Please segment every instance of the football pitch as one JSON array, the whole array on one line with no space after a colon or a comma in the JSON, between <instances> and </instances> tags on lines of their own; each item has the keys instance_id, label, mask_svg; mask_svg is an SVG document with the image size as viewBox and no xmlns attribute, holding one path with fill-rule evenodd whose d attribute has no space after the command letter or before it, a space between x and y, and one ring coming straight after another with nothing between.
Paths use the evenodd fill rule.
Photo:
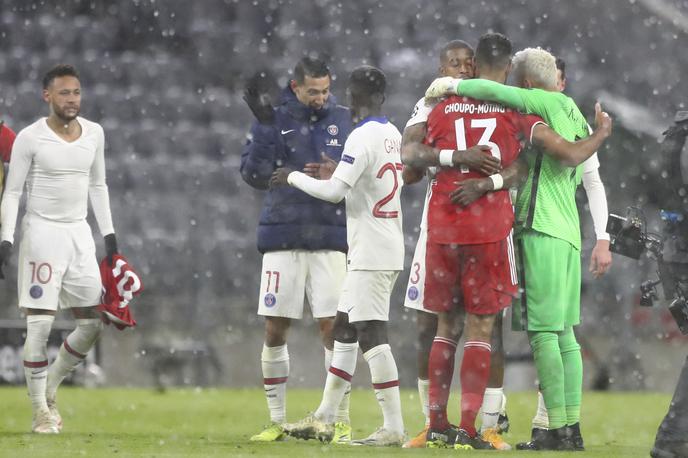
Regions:
<instances>
[{"instance_id":1,"label":"football pitch","mask_svg":"<svg viewBox=\"0 0 688 458\"><path fill-rule=\"evenodd\" d=\"M284 442L261 444L248 442L248 438L261 429L268 416L262 389L183 389L160 392L143 389L99 389L61 388L58 400L64 423L63 433L55 436L38 436L27 432L30 428L30 408L25 388L0 388L0 457L148 456L153 457L179 456L184 457L225 456L238 457L275 456L297 457L328 456L435 456L453 454L468 456L482 456L496 454L518 457L571 456L571 451L562 453L433 450L423 449L417 450L323 445L314 441L289 440ZM648 457L656 430L668 407L670 396L663 394L586 392L584 396L582 428L587 451L575 456L612 457ZM536 397L534 393L508 393L507 411L511 422L511 431L504 437L511 444L528 439L530 432L530 423L536 404ZM359 389L352 392L351 415L354 437L365 437L381 424L381 416L372 390ZM316 407L322 390L289 390L288 395L288 415L290 421L297 420ZM408 433L414 434L423 427L416 392L404 389L401 396ZM450 402L450 419L457 420L457 399L453 396Z\"/></svg>"}]
</instances>

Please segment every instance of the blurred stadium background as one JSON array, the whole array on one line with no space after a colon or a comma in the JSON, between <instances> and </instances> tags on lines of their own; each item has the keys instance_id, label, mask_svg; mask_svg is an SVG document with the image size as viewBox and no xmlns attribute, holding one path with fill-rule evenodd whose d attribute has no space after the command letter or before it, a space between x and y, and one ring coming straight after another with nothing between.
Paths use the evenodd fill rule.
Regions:
<instances>
[{"instance_id":1,"label":"blurred stadium background","mask_svg":"<svg viewBox=\"0 0 688 458\"><path fill-rule=\"evenodd\" d=\"M88 383L146 386L192 385L258 386L263 323L255 314L260 256L255 247L255 230L263 195L242 182L238 171L240 151L252 118L241 98L243 80L259 68L270 67L285 85L296 59L313 52L327 59L335 75L333 93L344 103L344 81L349 70L363 62L381 67L390 78L386 112L401 129L412 107L436 73L438 49L448 40L460 38L474 44L482 33L493 30L507 34L518 48L544 46L567 61L568 92L591 119L596 98L616 118L615 133L600 155L610 210L620 211L629 204L643 205L652 228L662 197L651 190L663 175L656 156L660 136L678 109L686 109L688 2L675 0L544 0L496 2L388 0L345 2L330 0L208 0L40 1L4 0L0 4L0 118L17 131L47 112L40 96L40 78L56 62L72 63L81 71L84 93L81 114L102 124L106 132L106 156L113 215L121 250L141 273L147 291L132 305L139 326L131 332L106 331L96 360L104 372L91 371L85 378ZM587 388L672 390L688 340L680 335L666 309L638 309L638 284L653 273L653 264L615 257L611 273L597 282L586 273L583 286L583 322L578 333L584 344ZM0 380L21 383L21 336L9 329L21 325L16 296L16 266L11 265L9 279L0 283ZM321 351L311 320L294 325L289 342L292 360L291 386L320 387L323 379ZM403 291L408 274L399 277L391 314L391 340L404 386L415 387L415 316L403 311ZM524 336L507 332L507 389L530 389L535 378ZM403 190L404 218L408 266L416 239L424 192L423 184ZM581 192L585 271L594 239L590 217ZM368 377L361 373L357 383L367 386Z\"/></svg>"}]
</instances>

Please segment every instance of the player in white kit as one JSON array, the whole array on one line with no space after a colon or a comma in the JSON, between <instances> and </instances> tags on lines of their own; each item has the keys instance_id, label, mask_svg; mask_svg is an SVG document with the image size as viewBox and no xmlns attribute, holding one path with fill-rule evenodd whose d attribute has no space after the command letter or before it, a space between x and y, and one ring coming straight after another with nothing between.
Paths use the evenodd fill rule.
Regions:
<instances>
[{"instance_id":1,"label":"player in white kit","mask_svg":"<svg viewBox=\"0 0 688 458\"><path fill-rule=\"evenodd\" d=\"M11 253L21 194L26 184L27 193L26 210L21 229L22 234L18 260L18 287L19 305L26 314L27 330L24 348L24 369L33 411L32 431L36 433L58 433L63 425L56 404L56 391L61 382L85 357L96 341L103 327L97 311L102 287L94 240L86 218L89 197L101 233L105 236L106 253L110 257L118 252L110 210L104 160L104 134L101 125L79 117L81 90L78 72L70 65L59 65L48 71L43 80L43 98L49 106L49 116L39 120L19 132L13 147L8 176L0 210L1 220L0 267L6 263ZM71 309L76 322L76 328L65 340L54 362L48 369L47 341L58 306Z\"/></svg>"},{"instance_id":2,"label":"player in white kit","mask_svg":"<svg viewBox=\"0 0 688 458\"><path fill-rule=\"evenodd\" d=\"M296 423L284 425L284 429L292 436L306 439L315 438L329 442L334 432L334 414L354 374L359 344L369 366L373 385L384 419L384 425L365 439L353 441L353 445L400 446L405 436L401 410L397 367L387 339L387 325L391 292L399 272L403 269L404 249L400 196L402 164L400 158L401 133L381 113L386 83L384 74L378 68L363 66L353 70L348 83L352 113L357 124L347 140L340 161L329 180L317 180L302 173L281 169L274 173L271 185L289 184L315 197L337 203L346 197L348 251L346 276L335 320L334 337L334 352L321 403L315 413Z\"/></svg>"}]
</instances>

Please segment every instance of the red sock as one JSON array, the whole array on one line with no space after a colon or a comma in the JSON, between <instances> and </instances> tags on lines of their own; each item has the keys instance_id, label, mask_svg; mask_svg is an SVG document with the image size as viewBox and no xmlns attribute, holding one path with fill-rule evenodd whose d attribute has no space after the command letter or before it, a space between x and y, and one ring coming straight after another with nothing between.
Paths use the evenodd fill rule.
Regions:
<instances>
[{"instance_id":1,"label":"red sock","mask_svg":"<svg viewBox=\"0 0 688 458\"><path fill-rule=\"evenodd\" d=\"M454 368L454 361L457 343L449 339L441 337L435 337L431 349L429 357L428 373L429 383L429 404L430 428L434 429L443 430L447 429L450 425L447 418L447 407L449 395Z\"/></svg>"},{"instance_id":2,"label":"red sock","mask_svg":"<svg viewBox=\"0 0 688 458\"><path fill-rule=\"evenodd\" d=\"M474 341L467 341L464 346L464 353L460 370L461 390L461 423L460 428L465 430L472 437L476 436L475 420L483 401L484 393L488 383L490 367L491 346L488 342Z\"/></svg>"}]
</instances>

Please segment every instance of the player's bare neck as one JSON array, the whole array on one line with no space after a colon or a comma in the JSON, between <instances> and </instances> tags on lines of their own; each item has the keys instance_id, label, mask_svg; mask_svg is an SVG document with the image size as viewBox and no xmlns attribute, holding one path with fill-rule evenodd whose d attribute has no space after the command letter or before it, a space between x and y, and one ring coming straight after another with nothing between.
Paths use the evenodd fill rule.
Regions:
<instances>
[{"instance_id":1,"label":"player's bare neck","mask_svg":"<svg viewBox=\"0 0 688 458\"><path fill-rule=\"evenodd\" d=\"M481 70L478 77L482 79L493 81L504 84L505 82L505 75L503 71L491 71Z\"/></svg>"},{"instance_id":2,"label":"player's bare neck","mask_svg":"<svg viewBox=\"0 0 688 458\"><path fill-rule=\"evenodd\" d=\"M78 140L83 132L80 124L76 119L66 120L54 115L48 116L47 122L48 126L62 139L68 142L72 142Z\"/></svg>"},{"instance_id":3,"label":"player's bare neck","mask_svg":"<svg viewBox=\"0 0 688 458\"><path fill-rule=\"evenodd\" d=\"M354 123L359 122L368 117L375 116L380 116L382 111L381 112L381 107L357 106L359 107L353 107L352 109L354 113L353 119Z\"/></svg>"}]
</instances>

